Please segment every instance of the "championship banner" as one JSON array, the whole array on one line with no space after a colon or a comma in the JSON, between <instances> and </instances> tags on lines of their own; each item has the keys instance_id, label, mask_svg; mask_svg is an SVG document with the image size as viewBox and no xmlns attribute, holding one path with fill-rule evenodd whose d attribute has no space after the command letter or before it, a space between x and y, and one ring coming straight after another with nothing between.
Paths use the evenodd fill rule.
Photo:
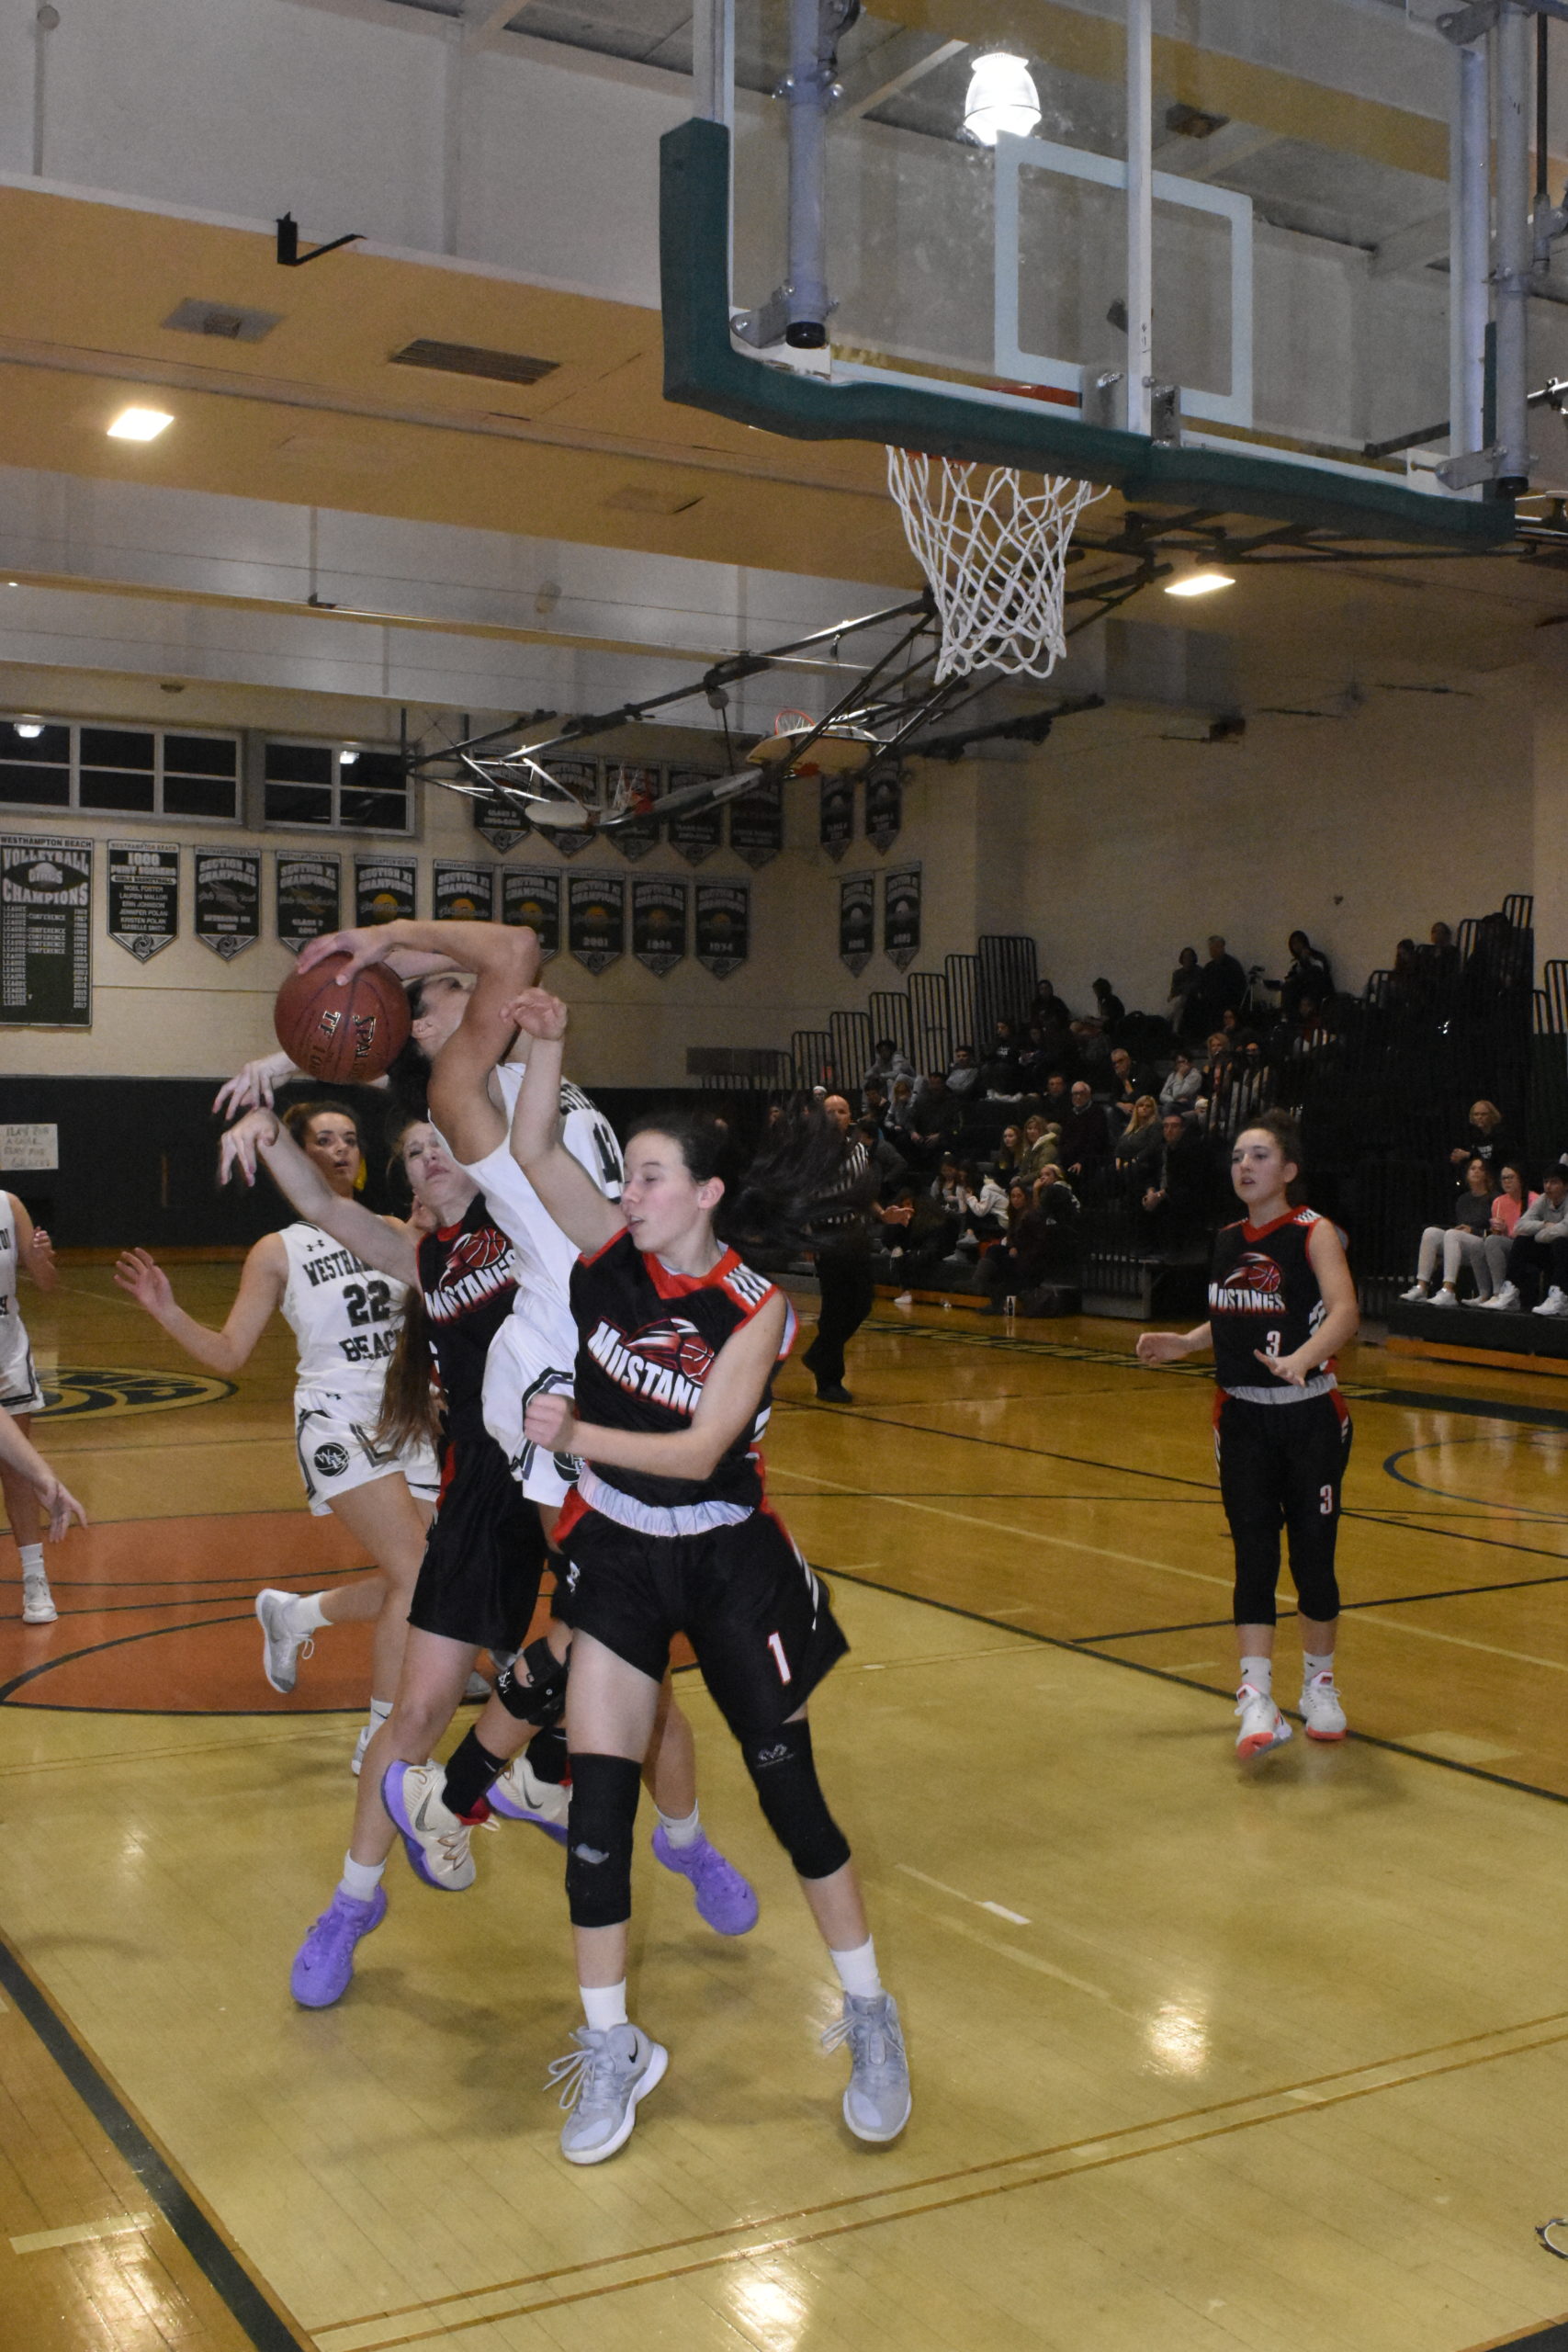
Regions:
<instances>
[{"instance_id":1,"label":"championship banner","mask_svg":"<svg viewBox=\"0 0 1568 2352\"><path fill-rule=\"evenodd\" d=\"M698 960L718 979L728 977L748 960L750 949L750 883L743 881L694 885L694 951Z\"/></svg>"},{"instance_id":2,"label":"championship banner","mask_svg":"<svg viewBox=\"0 0 1568 2352\"><path fill-rule=\"evenodd\" d=\"M256 943L260 933L260 855L254 852L197 849L194 853L194 930L197 939L225 961L231 961Z\"/></svg>"},{"instance_id":3,"label":"championship banner","mask_svg":"<svg viewBox=\"0 0 1568 2352\"><path fill-rule=\"evenodd\" d=\"M687 903L690 886L684 878L636 878L631 885L631 939L634 957L662 979L685 957Z\"/></svg>"},{"instance_id":4,"label":"championship banner","mask_svg":"<svg viewBox=\"0 0 1568 2352\"><path fill-rule=\"evenodd\" d=\"M660 827L655 806L661 793L661 771L656 765L618 763L606 780L615 787L616 797L624 796L632 807L644 810L605 832L605 840L629 862L638 862L660 844Z\"/></svg>"},{"instance_id":5,"label":"championship banner","mask_svg":"<svg viewBox=\"0 0 1568 2352\"><path fill-rule=\"evenodd\" d=\"M453 920L488 922L493 919L494 895L494 871L490 865L448 859L436 859L434 863L433 919L438 922Z\"/></svg>"},{"instance_id":6,"label":"championship banner","mask_svg":"<svg viewBox=\"0 0 1568 2352\"><path fill-rule=\"evenodd\" d=\"M355 922L358 927L372 926L397 919L413 920L417 913L417 862L412 858L361 855L355 858Z\"/></svg>"},{"instance_id":7,"label":"championship banner","mask_svg":"<svg viewBox=\"0 0 1568 2352\"><path fill-rule=\"evenodd\" d=\"M493 793L470 802L474 827L498 854L503 854L529 834L533 829L521 803Z\"/></svg>"},{"instance_id":8,"label":"championship banner","mask_svg":"<svg viewBox=\"0 0 1568 2352\"><path fill-rule=\"evenodd\" d=\"M864 831L866 839L881 853L887 851L901 831L902 820L903 779L898 766L891 764L873 769L866 778L864 800Z\"/></svg>"},{"instance_id":9,"label":"championship banner","mask_svg":"<svg viewBox=\"0 0 1568 2352\"><path fill-rule=\"evenodd\" d=\"M92 841L53 836L11 836L0 854L0 1025L85 1028L91 1025L91 918Z\"/></svg>"},{"instance_id":10,"label":"championship banner","mask_svg":"<svg viewBox=\"0 0 1568 2352\"><path fill-rule=\"evenodd\" d=\"M533 928L539 936L541 964L550 961L559 951L561 878L558 870L539 868L503 869L502 875L503 923Z\"/></svg>"},{"instance_id":11,"label":"championship banner","mask_svg":"<svg viewBox=\"0 0 1568 2352\"><path fill-rule=\"evenodd\" d=\"M623 955L626 883L623 877L603 873L573 875L568 877L568 938L570 954L592 974L599 975Z\"/></svg>"},{"instance_id":12,"label":"championship banner","mask_svg":"<svg viewBox=\"0 0 1568 2352\"><path fill-rule=\"evenodd\" d=\"M588 805L598 806L600 795L598 762L588 760L553 760L549 761L549 774ZM547 840L567 858L573 858L598 841L597 829L588 825L565 827L552 825L536 828L542 838Z\"/></svg>"},{"instance_id":13,"label":"championship banner","mask_svg":"<svg viewBox=\"0 0 1568 2352\"><path fill-rule=\"evenodd\" d=\"M854 810L854 778L839 775L823 775L819 784L819 844L836 861L852 842Z\"/></svg>"},{"instance_id":14,"label":"championship banner","mask_svg":"<svg viewBox=\"0 0 1568 2352\"><path fill-rule=\"evenodd\" d=\"M179 847L174 844L109 841L107 847L108 932L112 938L143 965L173 942L178 933Z\"/></svg>"},{"instance_id":15,"label":"championship banner","mask_svg":"<svg viewBox=\"0 0 1568 2352\"><path fill-rule=\"evenodd\" d=\"M901 869L889 869L884 876L884 952L900 971L907 970L919 953L921 933L921 865L914 864Z\"/></svg>"},{"instance_id":16,"label":"championship banner","mask_svg":"<svg viewBox=\"0 0 1568 2352\"><path fill-rule=\"evenodd\" d=\"M844 877L840 884L839 956L852 975L858 977L871 961L874 941L874 875L868 873Z\"/></svg>"},{"instance_id":17,"label":"championship banner","mask_svg":"<svg viewBox=\"0 0 1568 2352\"><path fill-rule=\"evenodd\" d=\"M294 955L310 939L340 929L341 861L336 853L307 854L275 852L276 933L279 943Z\"/></svg>"},{"instance_id":18,"label":"championship banner","mask_svg":"<svg viewBox=\"0 0 1568 2352\"><path fill-rule=\"evenodd\" d=\"M780 854L784 842L784 786L781 777L766 780L729 804L729 847L750 866L758 870Z\"/></svg>"},{"instance_id":19,"label":"championship banner","mask_svg":"<svg viewBox=\"0 0 1568 2352\"><path fill-rule=\"evenodd\" d=\"M699 865L723 845L723 808L714 807L676 816L668 821L668 838L671 846L692 866ZM666 789L671 794L701 782L715 780L710 770L678 766L670 768Z\"/></svg>"}]
</instances>

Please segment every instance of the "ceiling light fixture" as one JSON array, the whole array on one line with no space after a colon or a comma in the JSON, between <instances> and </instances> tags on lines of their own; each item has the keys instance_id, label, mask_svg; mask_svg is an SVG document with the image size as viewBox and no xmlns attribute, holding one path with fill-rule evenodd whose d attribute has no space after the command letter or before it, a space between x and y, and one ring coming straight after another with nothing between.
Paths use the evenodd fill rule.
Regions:
<instances>
[{"instance_id":1,"label":"ceiling light fixture","mask_svg":"<svg viewBox=\"0 0 1568 2352\"><path fill-rule=\"evenodd\" d=\"M122 411L107 428L107 436L139 442L150 442L159 436L174 421L172 414L153 409L133 405Z\"/></svg>"},{"instance_id":2,"label":"ceiling light fixture","mask_svg":"<svg viewBox=\"0 0 1568 2352\"><path fill-rule=\"evenodd\" d=\"M343 748L340 753L340 765L346 767L356 763L360 754L357 749L351 746Z\"/></svg>"},{"instance_id":3,"label":"ceiling light fixture","mask_svg":"<svg viewBox=\"0 0 1568 2352\"><path fill-rule=\"evenodd\" d=\"M1000 132L1027 139L1041 120L1041 109L1036 87L1025 60L1009 52L993 52L976 58L964 104L964 130L976 143L993 148Z\"/></svg>"},{"instance_id":4,"label":"ceiling light fixture","mask_svg":"<svg viewBox=\"0 0 1568 2352\"><path fill-rule=\"evenodd\" d=\"M1193 571L1182 578L1167 584L1166 594L1177 596L1200 596L1235 585L1234 578L1212 568Z\"/></svg>"},{"instance_id":5,"label":"ceiling light fixture","mask_svg":"<svg viewBox=\"0 0 1568 2352\"><path fill-rule=\"evenodd\" d=\"M40 737L43 731L42 720L28 719L14 721L14 730L17 736L25 740L35 740Z\"/></svg>"}]
</instances>

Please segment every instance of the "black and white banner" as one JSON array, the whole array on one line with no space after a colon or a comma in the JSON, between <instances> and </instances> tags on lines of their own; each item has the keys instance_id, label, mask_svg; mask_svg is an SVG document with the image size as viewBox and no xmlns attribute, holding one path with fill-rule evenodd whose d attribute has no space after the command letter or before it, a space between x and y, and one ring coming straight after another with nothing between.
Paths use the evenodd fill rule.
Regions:
<instances>
[{"instance_id":1,"label":"black and white banner","mask_svg":"<svg viewBox=\"0 0 1568 2352\"><path fill-rule=\"evenodd\" d=\"M535 868L502 869L502 921L509 924L531 927L539 936L541 963L548 962L558 953L560 943L560 910L562 878L558 869Z\"/></svg>"},{"instance_id":2,"label":"black and white banner","mask_svg":"<svg viewBox=\"0 0 1568 2352\"><path fill-rule=\"evenodd\" d=\"M433 920L491 921L494 910L494 868L465 860L436 859L434 863Z\"/></svg>"},{"instance_id":3,"label":"black and white banner","mask_svg":"<svg viewBox=\"0 0 1568 2352\"><path fill-rule=\"evenodd\" d=\"M840 775L825 775L819 780L819 844L836 861L852 842L854 813L854 782L852 777Z\"/></svg>"},{"instance_id":4,"label":"black and white banner","mask_svg":"<svg viewBox=\"0 0 1568 2352\"><path fill-rule=\"evenodd\" d=\"M840 884L839 952L841 962L857 978L871 962L874 942L874 903L875 877L871 872L844 877Z\"/></svg>"},{"instance_id":5,"label":"black and white banner","mask_svg":"<svg viewBox=\"0 0 1568 2352\"><path fill-rule=\"evenodd\" d=\"M91 892L93 845L91 840L50 836L12 836L0 853L0 1025L75 1028L91 1027Z\"/></svg>"},{"instance_id":6,"label":"black and white banner","mask_svg":"<svg viewBox=\"0 0 1568 2352\"><path fill-rule=\"evenodd\" d=\"M598 976L623 955L626 883L623 876L602 873L585 873L568 876L568 942L570 955L592 974Z\"/></svg>"},{"instance_id":7,"label":"black and white banner","mask_svg":"<svg viewBox=\"0 0 1568 2352\"><path fill-rule=\"evenodd\" d=\"M661 789L661 769L651 764L619 763L607 770L607 784L638 813L608 830L604 839L629 862L638 862L659 845L661 829L656 810Z\"/></svg>"},{"instance_id":8,"label":"black and white banner","mask_svg":"<svg viewBox=\"0 0 1568 2352\"><path fill-rule=\"evenodd\" d=\"M308 941L340 928L341 860L336 853L302 854L281 851L275 853L275 876L276 933L279 943L296 956Z\"/></svg>"},{"instance_id":9,"label":"black and white banner","mask_svg":"<svg viewBox=\"0 0 1568 2352\"><path fill-rule=\"evenodd\" d=\"M475 828L499 854L504 854L530 833L532 827L521 803L493 792L470 803Z\"/></svg>"},{"instance_id":10,"label":"black and white banner","mask_svg":"<svg viewBox=\"0 0 1568 2352\"><path fill-rule=\"evenodd\" d=\"M359 927L371 926L397 919L413 920L417 913L417 863L413 858L361 855L355 858L355 922Z\"/></svg>"},{"instance_id":11,"label":"black and white banner","mask_svg":"<svg viewBox=\"0 0 1568 2352\"><path fill-rule=\"evenodd\" d=\"M729 847L750 867L760 870L782 852L784 832L784 783L779 777L764 781L729 804Z\"/></svg>"},{"instance_id":12,"label":"black and white banner","mask_svg":"<svg viewBox=\"0 0 1568 2352\"><path fill-rule=\"evenodd\" d=\"M691 886L685 878L653 876L634 878L631 887L631 940L634 957L660 978L667 977L685 956L688 899Z\"/></svg>"},{"instance_id":13,"label":"black and white banner","mask_svg":"<svg viewBox=\"0 0 1568 2352\"><path fill-rule=\"evenodd\" d=\"M180 851L177 844L110 841L107 846L108 935L143 965L177 937Z\"/></svg>"},{"instance_id":14,"label":"black and white banner","mask_svg":"<svg viewBox=\"0 0 1568 2352\"><path fill-rule=\"evenodd\" d=\"M866 839L881 853L886 853L901 831L903 808L903 785L901 773L896 763L871 769L866 777L864 795L864 831Z\"/></svg>"},{"instance_id":15,"label":"black and white banner","mask_svg":"<svg viewBox=\"0 0 1568 2352\"><path fill-rule=\"evenodd\" d=\"M750 953L750 882L742 881L728 883L699 883L694 886L694 951L698 961L716 978L726 978L746 963Z\"/></svg>"},{"instance_id":16,"label":"black and white banner","mask_svg":"<svg viewBox=\"0 0 1568 2352\"><path fill-rule=\"evenodd\" d=\"M600 763L592 760L550 759L549 774L584 804L585 808L597 808L600 797ZM536 825L537 833L568 858L574 858L598 841L597 828L587 824L580 826Z\"/></svg>"},{"instance_id":17,"label":"black and white banner","mask_svg":"<svg viewBox=\"0 0 1568 2352\"><path fill-rule=\"evenodd\" d=\"M197 849L194 850L194 929L197 939L225 961L231 961L256 943L260 933L260 854L255 852Z\"/></svg>"},{"instance_id":18,"label":"black and white banner","mask_svg":"<svg viewBox=\"0 0 1568 2352\"><path fill-rule=\"evenodd\" d=\"M898 869L888 869L884 876L884 948L886 955L900 971L908 970L919 952L921 936L921 865L916 863Z\"/></svg>"},{"instance_id":19,"label":"black and white banner","mask_svg":"<svg viewBox=\"0 0 1568 2352\"><path fill-rule=\"evenodd\" d=\"M723 808L716 806L673 817L667 823L669 844L690 865L696 867L723 845ZM697 783L714 780L710 770L678 767L669 769L667 790L672 795Z\"/></svg>"}]
</instances>

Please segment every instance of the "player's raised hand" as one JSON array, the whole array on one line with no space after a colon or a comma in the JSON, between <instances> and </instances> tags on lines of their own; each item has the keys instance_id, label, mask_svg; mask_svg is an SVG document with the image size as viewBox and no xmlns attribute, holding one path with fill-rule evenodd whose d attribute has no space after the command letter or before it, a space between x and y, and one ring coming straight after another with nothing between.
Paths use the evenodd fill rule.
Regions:
<instances>
[{"instance_id":1,"label":"player's raised hand","mask_svg":"<svg viewBox=\"0 0 1568 2352\"><path fill-rule=\"evenodd\" d=\"M523 1430L526 1438L546 1452L570 1453L575 1451L574 1442L576 1426L572 1397L553 1392L536 1396L526 1407Z\"/></svg>"},{"instance_id":2,"label":"player's raised hand","mask_svg":"<svg viewBox=\"0 0 1568 2352\"><path fill-rule=\"evenodd\" d=\"M569 1008L565 1002L544 989L536 987L524 991L504 1008L504 1018L526 1034L542 1041L558 1041L567 1035L570 1019Z\"/></svg>"},{"instance_id":3,"label":"player's raised hand","mask_svg":"<svg viewBox=\"0 0 1568 2352\"><path fill-rule=\"evenodd\" d=\"M1149 1332L1141 1335L1136 1343L1135 1353L1139 1362L1146 1366L1156 1367L1181 1360L1189 1352L1184 1335L1174 1332Z\"/></svg>"},{"instance_id":4,"label":"player's raised hand","mask_svg":"<svg viewBox=\"0 0 1568 2352\"><path fill-rule=\"evenodd\" d=\"M173 1292L167 1275L145 1250L133 1249L124 1253L117 1262L114 1272L114 1282L156 1319L161 1320L175 1306Z\"/></svg>"},{"instance_id":5,"label":"player's raised hand","mask_svg":"<svg viewBox=\"0 0 1568 2352\"><path fill-rule=\"evenodd\" d=\"M346 956L350 961L336 977L340 985L345 985L352 977L373 963L386 959L391 944L387 935L387 926L365 926L321 934L306 944L298 956L297 968L301 972L310 970L333 956Z\"/></svg>"},{"instance_id":6,"label":"player's raised hand","mask_svg":"<svg viewBox=\"0 0 1568 2352\"><path fill-rule=\"evenodd\" d=\"M269 1109L256 1109L246 1114L220 1139L219 1184L226 1184L237 1170L247 1186L254 1186L258 1148L276 1140L280 1127L276 1114Z\"/></svg>"},{"instance_id":7,"label":"player's raised hand","mask_svg":"<svg viewBox=\"0 0 1568 2352\"><path fill-rule=\"evenodd\" d=\"M252 1107L273 1105L275 1087L295 1072L295 1066L286 1054L277 1052L250 1060L220 1088L211 1107L214 1114L231 1118Z\"/></svg>"},{"instance_id":8,"label":"player's raised hand","mask_svg":"<svg viewBox=\"0 0 1568 2352\"><path fill-rule=\"evenodd\" d=\"M88 1522L85 1508L45 1464L46 1476L34 1480L35 1489L47 1518L47 1536L50 1541L59 1541L67 1533L73 1522L85 1528Z\"/></svg>"}]
</instances>

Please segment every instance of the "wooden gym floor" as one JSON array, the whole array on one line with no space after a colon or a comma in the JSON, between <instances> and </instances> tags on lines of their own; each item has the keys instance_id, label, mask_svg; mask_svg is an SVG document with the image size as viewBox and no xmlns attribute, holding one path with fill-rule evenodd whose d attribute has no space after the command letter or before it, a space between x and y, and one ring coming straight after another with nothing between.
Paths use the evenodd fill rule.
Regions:
<instances>
[{"instance_id":1,"label":"wooden gym floor","mask_svg":"<svg viewBox=\"0 0 1568 2352\"><path fill-rule=\"evenodd\" d=\"M851 1354L852 1408L817 1408L800 1371L785 1372L769 1447L773 1491L809 1557L830 1575L854 1651L813 1707L826 1780L864 1869L885 1972L904 2006L918 2099L908 2133L887 2152L853 2143L837 2114L845 2063L815 2048L837 2003L805 1915L706 1697L690 1677L709 1828L758 1882L764 1912L751 1938L723 1944L694 1919L686 1890L639 1854L634 2013L671 2047L671 2068L624 2155L591 2173L562 2165L543 2075L575 2019L557 1849L524 1828L480 1834L479 1885L449 1905L390 1864L391 1909L338 2009L305 2015L286 1992L295 1943L331 1893L345 1841L365 1645L352 1629L321 1639L288 1702L261 1683L250 1595L263 1580L309 1589L355 1564L333 1525L304 1514L289 1442L288 1334L276 1325L234 1393L201 1379L93 1266L29 1319L64 1406L40 1433L96 1522L51 1555L59 1623L22 1629L12 1552L0 1561L0 2347L8 2352L464 2347L464 2352L796 2352L896 2345L916 2351L1462 2352L1534 2334L1568 2309L1568 2280L1533 2234L1568 2199L1568 1420L1547 1381L1359 1351L1346 1368L1357 1428L1344 1534L1343 1681L1358 1736L1337 1749L1295 1742L1251 1769L1234 1761L1227 1565L1201 1375L1138 1370L1127 1325L988 1323L962 1311L881 1309ZM236 1270L205 1263L175 1270L184 1302L216 1320ZM1295 1642L1284 1625L1278 1686L1294 1695Z\"/></svg>"}]
</instances>

